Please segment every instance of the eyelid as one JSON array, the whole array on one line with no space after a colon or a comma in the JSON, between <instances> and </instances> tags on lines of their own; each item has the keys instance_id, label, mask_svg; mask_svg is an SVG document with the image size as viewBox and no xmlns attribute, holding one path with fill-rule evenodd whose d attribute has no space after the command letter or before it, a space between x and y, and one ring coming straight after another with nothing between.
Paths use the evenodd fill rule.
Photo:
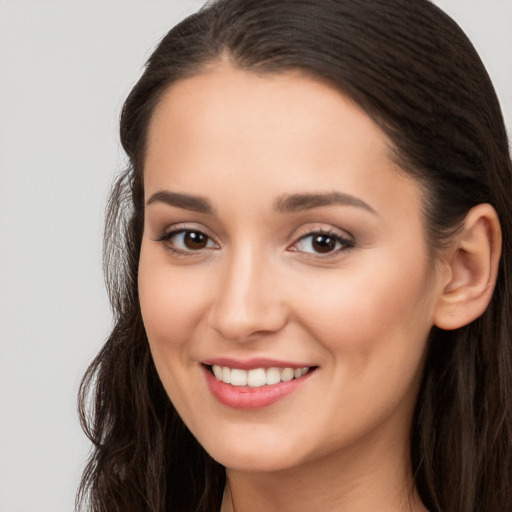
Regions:
<instances>
[{"instance_id":1,"label":"eyelid","mask_svg":"<svg viewBox=\"0 0 512 512\"><path fill-rule=\"evenodd\" d=\"M189 231L195 231L203 233L211 239L215 241L215 237L211 234L210 230L201 224L197 223L180 222L175 224L168 225L164 228L158 231L156 238L167 236L174 234L178 232Z\"/></svg>"},{"instance_id":2,"label":"eyelid","mask_svg":"<svg viewBox=\"0 0 512 512\"><path fill-rule=\"evenodd\" d=\"M180 254L186 256L197 255L205 251L210 251L214 249L220 248L220 245L215 238L210 234L209 230L202 225L193 223L179 223L168 226L157 234L153 239L153 241L163 243L166 248L176 254ZM202 249L192 250L194 249L187 250L172 246L169 242L172 237L188 231L189 232L198 232L206 236L208 240L214 243L216 247L206 247Z\"/></svg>"},{"instance_id":3,"label":"eyelid","mask_svg":"<svg viewBox=\"0 0 512 512\"><path fill-rule=\"evenodd\" d=\"M293 243L289 245L287 250L300 253L305 257L319 259L324 259L337 256L341 253L345 253L355 247L356 243L354 236L348 232L335 227L323 225L308 225L307 227L303 227L295 233ZM339 248L325 253L302 251L296 248L297 244L307 238L319 234L333 238L343 246Z\"/></svg>"},{"instance_id":4,"label":"eyelid","mask_svg":"<svg viewBox=\"0 0 512 512\"><path fill-rule=\"evenodd\" d=\"M319 233L326 234L330 234L348 241L355 243L355 238L353 234L348 231L329 224L323 223L310 223L302 226L294 232L292 237L295 241L294 243L300 239L308 235Z\"/></svg>"},{"instance_id":5,"label":"eyelid","mask_svg":"<svg viewBox=\"0 0 512 512\"><path fill-rule=\"evenodd\" d=\"M347 231L331 225L321 224L310 224L297 229L293 236L293 242L287 246L287 250L300 253L306 257L311 258L325 259L330 257L334 257L351 249L355 246L355 240L352 234ZM187 256L198 255L205 251L209 251L222 248L215 237L210 234L210 230L201 224L184 222L171 225L162 230L153 240L164 244L167 249L177 254ZM205 247L201 249L182 249L171 244L169 240L174 236L188 231L197 232L204 234L208 238L208 242L212 242L216 247ZM325 253L301 250L296 247L299 242L307 238L319 234L333 238L341 247Z\"/></svg>"}]
</instances>

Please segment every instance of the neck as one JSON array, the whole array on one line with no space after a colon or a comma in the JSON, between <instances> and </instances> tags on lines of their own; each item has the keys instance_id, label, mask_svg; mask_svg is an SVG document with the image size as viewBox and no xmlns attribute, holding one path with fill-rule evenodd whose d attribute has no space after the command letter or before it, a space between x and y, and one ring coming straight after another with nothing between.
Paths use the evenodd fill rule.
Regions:
<instances>
[{"instance_id":1,"label":"neck","mask_svg":"<svg viewBox=\"0 0 512 512\"><path fill-rule=\"evenodd\" d=\"M250 472L227 469L227 482L221 512L309 512L313 510L328 510L334 512L365 512L372 510L383 512L427 512L414 488L407 443L400 446L382 446L367 440L365 451L359 446L326 456L285 470L262 472Z\"/></svg>"}]
</instances>

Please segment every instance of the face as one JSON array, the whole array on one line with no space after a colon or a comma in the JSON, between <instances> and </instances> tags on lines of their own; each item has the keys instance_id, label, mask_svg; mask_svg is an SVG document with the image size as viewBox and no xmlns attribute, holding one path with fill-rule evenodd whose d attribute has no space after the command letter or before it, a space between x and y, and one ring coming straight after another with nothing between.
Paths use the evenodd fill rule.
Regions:
<instances>
[{"instance_id":1,"label":"face","mask_svg":"<svg viewBox=\"0 0 512 512\"><path fill-rule=\"evenodd\" d=\"M205 73L174 84L159 103L150 124L144 174L146 208L139 272L140 303L150 346L160 378L176 409L197 439L213 457L227 467L265 471L296 467L377 443L388 447L406 443L428 336L439 290L424 233L419 185L395 167L387 137L361 109L334 88L295 73L260 76L219 64Z\"/></svg>"}]
</instances>

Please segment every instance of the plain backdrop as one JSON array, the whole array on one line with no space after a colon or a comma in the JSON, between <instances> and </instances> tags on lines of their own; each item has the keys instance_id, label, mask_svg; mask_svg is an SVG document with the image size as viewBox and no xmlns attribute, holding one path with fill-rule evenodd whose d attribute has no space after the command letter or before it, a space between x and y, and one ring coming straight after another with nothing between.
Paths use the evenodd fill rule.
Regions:
<instances>
[{"instance_id":1,"label":"plain backdrop","mask_svg":"<svg viewBox=\"0 0 512 512\"><path fill-rule=\"evenodd\" d=\"M76 412L76 396L80 378L108 333L111 322L101 269L101 243L104 205L113 176L124 166L124 156L119 146L117 128L120 107L155 44L176 22L202 5L202 0L64 0L0 0L0 512L69 512L73 509L74 495L89 445L80 429ZM470 36L485 62L500 97L510 132L512 125L512 0L437 0L438 4L454 17Z\"/></svg>"}]
</instances>

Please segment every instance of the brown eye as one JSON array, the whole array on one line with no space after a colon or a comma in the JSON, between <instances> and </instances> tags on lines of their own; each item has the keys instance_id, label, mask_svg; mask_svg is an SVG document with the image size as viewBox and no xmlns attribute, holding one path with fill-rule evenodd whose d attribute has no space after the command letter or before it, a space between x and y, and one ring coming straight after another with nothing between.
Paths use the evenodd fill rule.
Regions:
<instances>
[{"instance_id":1,"label":"brown eye","mask_svg":"<svg viewBox=\"0 0 512 512\"><path fill-rule=\"evenodd\" d=\"M163 242L168 249L184 253L204 250L209 249L215 249L219 247L210 237L201 231L197 230L182 229L166 233L156 240L162 242Z\"/></svg>"},{"instance_id":2,"label":"brown eye","mask_svg":"<svg viewBox=\"0 0 512 512\"><path fill-rule=\"evenodd\" d=\"M311 244L312 242L312 247L316 253L327 253L332 251L336 249L337 240L332 237L328 235L322 234L314 235Z\"/></svg>"},{"instance_id":3,"label":"brown eye","mask_svg":"<svg viewBox=\"0 0 512 512\"><path fill-rule=\"evenodd\" d=\"M335 233L323 232L313 232L299 239L294 246L294 250L305 253L321 255L325 255L336 254L343 250L347 250L354 247L354 241L341 237Z\"/></svg>"},{"instance_id":4,"label":"brown eye","mask_svg":"<svg viewBox=\"0 0 512 512\"><path fill-rule=\"evenodd\" d=\"M186 231L184 233L183 242L187 249L194 250L200 250L206 248L208 244L208 236L201 232L197 231Z\"/></svg>"}]
</instances>

